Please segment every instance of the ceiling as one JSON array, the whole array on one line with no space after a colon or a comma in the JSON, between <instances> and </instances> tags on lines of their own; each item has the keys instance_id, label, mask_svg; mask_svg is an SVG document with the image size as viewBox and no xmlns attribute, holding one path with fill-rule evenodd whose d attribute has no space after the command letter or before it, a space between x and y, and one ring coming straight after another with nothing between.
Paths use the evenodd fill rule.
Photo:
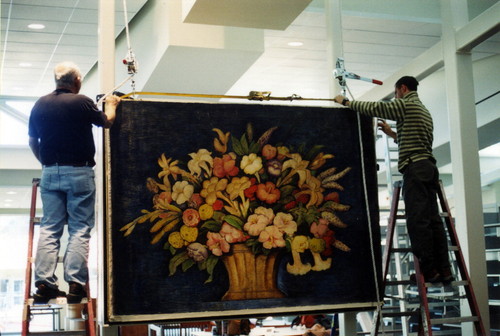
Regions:
<instances>
[{"instance_id":1,"label":"ceiling","mask_svg":"<svg viewBox=\"0 0 500 336\"><path fill-rule=\"evenodd\" d=\"M0 106L12 96L36 97L53 90L52 68L60 61L71 60L78 64L83 72L91 74L96 65L98 53L98 0L1 0L1 32L2 54L0 80ZM198 93L245 95L251 90L271 91L273 96L289 96L293 94L314 98L328 98L332 77L327 60L327 33L324 1L314 0L283 30L255 28L242 28L238 31L264 37L262 47L246 68L229 76L225 87L218 87L213 84L218 81L196 80L190 87ZM441 21L438 1L389 0L382 2L376 1L351 0L342 2L342 28L344 55L347 70L365 77L378 79L383 81L440 41L441 37ZM137 46L139 69L137 84L161 92L182 92L183 88L177 77L167 78L159 65L148 78L140 77L142 68L147 71L148 62L140 58L141 53L146 53L143 46L162 38L163 33L149 32L149 39L131 40L132 49ZM3 200L9 198L16 209L29 207L29 190L26 186L12 185L3 181L4 185L0 185L0 209L7 206ZM161 0L127 0L127 19L136 27L149 24L140 17L151 2L161 3ZM500 54L500 37L499 32L473 49L473 61ZM123 0L116 0L115 35L123 37L124 23ZM361 96L373 88L373 84L349 79L348 84L354 97ZM498 2L496 0L471 1L469 7L471 18ZM22 122L26 123L28 111L3 108L0 113L6 113ZM38 166L23 163L22 167L8 167L9 171L24 169L29 173ZM32 23L45 24L45 29L34 30L27 27ZM125 67L117 66L118 78L127 76ZM168 67L163 65L165 70L177 67L176 63L167 61ZM124 92L130 92L131 88L128 83L120 89ZM197 56L203 58L203 49L197 48ZM290 46L289 42L301 42L301 46ZM117 54L117 65L125 55ZM203 75L199 72L192 75L196 79ZM16 187L17 194L6 193ZM165 0L170 4L182 0ZM213 28L207 25L201 28L208 30ZM6 169L4 164L0 162L0 168ZM154 75L161 77L154 81Z\"/></svg>"}]
</instances>

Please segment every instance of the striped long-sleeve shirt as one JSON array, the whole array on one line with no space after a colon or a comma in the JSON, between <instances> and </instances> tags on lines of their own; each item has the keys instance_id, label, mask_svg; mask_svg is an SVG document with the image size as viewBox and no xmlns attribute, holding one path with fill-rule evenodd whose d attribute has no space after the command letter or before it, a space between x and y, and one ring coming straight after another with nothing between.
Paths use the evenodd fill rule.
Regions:
<instances>
[{"instance_id":1,"label":"striped long-sleeve shirt","mask_svg":"<svg viewBox=\"0 0 500 336\"><path fill-rule=\"evenodd\" d=\"M399 153L398 166L398 171L403 172L410 160L414 162L424 159L434 159L432 152L433 134L433 121L429 112L420 100L416 91L411 91L402 98L394 100L390 102L375 102L351 101L349 107L353 110L365 115L392 120L396 121L397 141Z\"/></svg>"}]
</instances>

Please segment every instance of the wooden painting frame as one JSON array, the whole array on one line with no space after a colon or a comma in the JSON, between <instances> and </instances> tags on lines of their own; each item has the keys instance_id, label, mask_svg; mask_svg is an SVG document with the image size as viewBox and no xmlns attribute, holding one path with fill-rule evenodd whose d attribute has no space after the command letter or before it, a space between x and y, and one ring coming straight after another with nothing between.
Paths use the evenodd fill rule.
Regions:
<instances>
[{"instance_id":1,"label":"wooden painting frame","mask_svg":"<svg viewBox=\"0 0 500 336\"><path fill-rule=\"evenodd\" d=\"M343 108L269 105L261 104L191 103L124 100L120 105L114 126L105 135L106 241L106 323L132 323L156 321L211 320L245 316L282 315L372 309L377 305L376 282L380 281L380 238L373 120ZM236 271L239 264L257 268ZM232 273L240 280L233 280Z\"/></svg>"}]
</instances>

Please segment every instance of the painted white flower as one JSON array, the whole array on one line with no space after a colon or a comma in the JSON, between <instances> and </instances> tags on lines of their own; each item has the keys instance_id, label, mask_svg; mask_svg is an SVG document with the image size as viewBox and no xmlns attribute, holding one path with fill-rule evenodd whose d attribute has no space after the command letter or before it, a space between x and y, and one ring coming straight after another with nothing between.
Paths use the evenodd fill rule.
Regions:
<instances>
[{"instance_id":1,"label":"painted white flower","mask_svg":"<svg viewBox=\"0 0 500 336\"><path fill-rule=\"evenodd\" d=\"M179 205L184 203L188 201L191 197L194 191L194 187L191 185L186 181L179 181L174 184L172 194L172 199Z\"/></svg>"},{"instance_id":2,"label":"painted white flower","mask_svg":"<svg viewBox=\"0 0 500 336\"><path fill-rule=\"evenodd\" d=\"M258 215L262 215L266 217L268 221L268 224L272 223L274 219L275 215L272 208L268 208L261 206L259 206L259 207L255 209L254 213Z\"/></svg>"},{"instance_id":3,"label":"painted white flower","mask_svg":"<svg viewBox=\"0 0 500 336\"><path fill-rule=\"evenodd\" d=\"M200 176L203 170L208 174L206 175L211 175L211 170L213 166L213 159L210 152L206 149L200 149L195 153L190 153L189 155L192 159L188 163L188 168L191 174L195 176Z\"/></svg>"},{"instance_id":4,"label":"painted white flower","mask_svg":"<svg viewBox=\"0 0 500 336\"><path fill-rule=\"evenodd\" d=\"M258 156L254 153L251 153L251 154L243 156L240 166L241 170L242 168L246 174L252 175L256 173L263 167L262 164L262 158Z\"/></svg>"},{"instance_id":5,"label":"painted white flower","mask_svg":"<svg viewBox=\"0 0 500 336\"><path fill-rule=\"evenodd\" d=\"M285 233L289 236L292 236L297 230L297 224L293 219L293 215L280 212L275 216L275 217L273 221L274 226L276 226L280 231Z\"/></svg>"},{"instance_id":6,"label":"painted white flower","mask_svg":"<svg viewBox=\"0 0 500 336\"><path fill-rule=\"evenodd\" d=\"M265 216L256 214L253 214L248 217L247 221L244 225L244 230L253 236L258 236L265 228L269 223L268 219Z\"/></svg>"}]
</instances>

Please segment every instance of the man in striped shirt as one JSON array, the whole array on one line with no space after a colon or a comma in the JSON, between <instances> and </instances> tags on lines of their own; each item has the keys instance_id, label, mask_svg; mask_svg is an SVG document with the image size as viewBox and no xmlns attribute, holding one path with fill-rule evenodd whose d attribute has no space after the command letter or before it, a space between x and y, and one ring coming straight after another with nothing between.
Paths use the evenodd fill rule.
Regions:
<instances>
[{"instance_id":1,"label":"man in striped shirt","mask_svg":"<svg viewBox=\"0 0 500 336\"><path fill-rule=\"evenodd\" d=\"M429 112L420 100L417 91L418 82L414 77L404 76L395 83L395 100L388 102L378 102L350 101L342 95L335 96L335 101L362 114L396 121L396 132L392 131L385 122L379 123L380 129L393 138L398 145L399 156L398 163L398 169L403 175L403 191L408 232L410 237L413 253L418 257L425 280L429 282L449 282L453 279L450 269L446 235L437 204L437 188L439 188L439 173L432 153L433 131L433 121ZM415 281L415 276L411 275L411 280Z\"/></svg>"}]
</instances>

